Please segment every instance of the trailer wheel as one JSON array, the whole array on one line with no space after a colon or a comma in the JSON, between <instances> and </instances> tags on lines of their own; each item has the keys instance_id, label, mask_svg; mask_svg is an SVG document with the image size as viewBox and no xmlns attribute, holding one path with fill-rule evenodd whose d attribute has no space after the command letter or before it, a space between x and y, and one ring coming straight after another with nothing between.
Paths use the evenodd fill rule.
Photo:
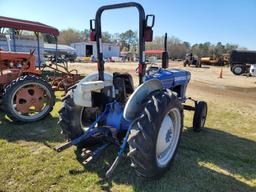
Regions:
<instances>
[{"instance_id":1,"label":"trailer wheel","mask_svg":"<svg viewBox=\"0 0 256 192\"><path fill-rule=\"evenodd\" d=\"M234 65L231 69L231 71L234 72L232 73L236 75L240 75L244 73L245 73L245 67L242 65Z\"/></svg>"},{"instance_id":2,"label":"trailer wheel","mask_svg":"<svg viewBox=\"0 0 256 192\"><path fill-rule=\"evenodd\" d=\"M39 76L31 75L25 75L27 76L22 76L11 82L5 89L3 96L3 107L8 117L15 121L26 122L24 123L37 121L47 116L52 110L55 103L55 96L50 84L45 80Z\"/></svg>"},{"instance_id":3,"label":"trailer wheel","mask_svg":"<svg viewBox=\"0 0 256 192\"><path fill-rule=\"evenodd\" d=\"M158 178L164 174L167 171L171 164L177 151L178 145L180 140L180 136L183 126L183 113L182 108L180 102L175 94L168 90L162 90L154 93L146 100L144 104L145 108L140 115L136 118L132 124L131 132L128 140L130 148L128 155L131 159L133 165L134 165L136 173L141 176L152 178Z\"/></svg>"},{"instance_id":4,"label":"trailer wheel","mask_svg":"<svg viewBox=\"0 0 256 192\"><path fill-rule=\"evenodd\" d=\"M200 132L204 126L206 121L207 113L207 103L203 101L198 101L196 107L195 106L195 111L193 119L193 130L196 132Z\"/></svg>"},{"instance_id":5,"label":"trailer wheel","mask_svg":"<svg viewBox=\"0 0 256 192\"><path fill-rule=\"evenodd\" d=\"M96 118L97 112L98 114L98 109L96 108L88 108L75 105L73 98L73 90L70 90L66 95L63 100L63 104L61 109L59 111L59 119L58 124L60 125L61 129L61 133L65 135L65 136L68 140L72 140L80 136L85 132L88 127ZM92 145L96 143L96 141L94 138L87 140L87 142L83 142L78 144L77 146L82 147L84 147L88 145Z\"/></svg>"}]
</instances>

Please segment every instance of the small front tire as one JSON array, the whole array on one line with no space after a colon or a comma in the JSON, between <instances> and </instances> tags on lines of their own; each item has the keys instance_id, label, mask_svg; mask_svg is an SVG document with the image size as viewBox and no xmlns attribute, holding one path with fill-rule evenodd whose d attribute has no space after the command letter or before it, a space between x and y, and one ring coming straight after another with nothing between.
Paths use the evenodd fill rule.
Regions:
<instances>
[{"instance_id":1,"label":"small front tire","mask_svg":"<svg viewBox=\"0 0 256 192\"><path fill-rule=\"evenodd\" d=\"M196 132L200 132L204 126L206 121L208 106L207 108L207 103L203 101L198 101L195 107L195 111L193 119L193 130Z\"/></svg>"}]
</instances>

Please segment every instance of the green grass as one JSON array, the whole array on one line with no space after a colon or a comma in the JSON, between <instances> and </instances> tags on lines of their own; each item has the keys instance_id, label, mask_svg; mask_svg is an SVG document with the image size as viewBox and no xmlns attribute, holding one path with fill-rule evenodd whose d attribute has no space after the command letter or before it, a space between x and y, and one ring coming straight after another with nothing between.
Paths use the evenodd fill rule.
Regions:
<instances>
[{"instance_id":1,"label":"green grass","mask_svg":"<svg viewBox=\"0 0 256 192\"><path fill-rule=\"evenodd\" d=\"M191 128L192 113L185 112L185 127L183 131L181 143L175 160L171 168L164 177L156 181L149 181L136 176L130 165L129 159L123 159L116 171L111 183L104 179L105 172L113 161L117 152L115 148L109 148L101 158L84 167L80 162L79 156L76 155L74 147L58 154L52 148L66 141L60 133L59 127L57 126L58 116L57 112L61 104L58 100L54 110L49 117L41 121L34 123L22 125L13 124L7 120L2 112L0 115L0 191L22 191L26 192L33 191L145 191L215 191L219 192L234 191L256 191L256 120L248 114L229 109L230 107L217 103L209 103L209 111L207 123L207 127L202 133L194 133Z\"/></svg>"}]
</instances>

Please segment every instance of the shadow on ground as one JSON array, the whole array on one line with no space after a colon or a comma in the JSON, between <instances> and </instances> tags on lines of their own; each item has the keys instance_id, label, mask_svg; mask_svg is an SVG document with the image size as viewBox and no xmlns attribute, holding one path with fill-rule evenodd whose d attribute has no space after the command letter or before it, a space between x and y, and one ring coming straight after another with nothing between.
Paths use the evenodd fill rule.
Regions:
<instances>
[{"instance_id":1,"label":"shadow on ground","mask_svg":"<svg viewBox=\"0 0 256 192\"><path fill-rule=\"evenodd\" d=\"M9 142L13 142L21 140L26 141L39 142L43 143L52 142L63 142L65 141L64 137L60 134L60 130L58 126L57 127L58 118L53 116L49 115L45 118L44 119L37 122L29 123L18 123L12 122L3 114L5 113L0 112L0 139L3 139Z\"/></svg>"},{"instance_id":2,"label":"shadow on ground","mask_svg":"<svg viewBox=\"0 0 256 192\"><path fill-rule=\"evenodd\" d=\"M135 191L218 191L255 191L256 179L256 142L233 135L216 128L207 128L199 133L194 133L191 128L185 128L183 132L178 152L174 162L170 169L162 179L151 181L136 176L135 172L130 166L130 162L128 158L123 158L115 172L112 181L108 181L105 177L105 173L115 158L118 149L114 147L107 149L101 157L85 166L82 170L80 168L68 170L70 175L86 174L86 172L96 173L101 178L98 184L105 191L112 191L118 184L118 190L123 189L119 186L124 186L124 189L130 187ZM17 125L10 122L3 117L3 113L0 112L0 138L12 143L20 140L45 143L50 142L65 142L64 138L60 133L60 129L56 126L58 119L51 116L41 121L29 124ZM83 160L80 153L77 149L76 154L77 160L82 164Z\"/></svg>"},{"instance_id":3,"label":"shadow on ground","mask_svg":"<svg viewBox=\"0 0 256 192\"><path fill-rule=\"evenodd\" d=\"M174 162L170 169L163 178L155 181L150 181L136 176L133 169L130 166L130 162L128 158L124 158L119 165L114 175L112 182L107 180L105 177L105 173L114 160L117 150L113 147L104 152L104 155L95 161L88 164L84 167L84 170L70 170L70 174L73 175L84 173L86 171L97 173L101 179L99 183L103 191L111 191L113 182L120 185L128 185L132 187L134 191L255 191L256 169L256 143L250 140L244 139L216 129L211 128L207 128L200 133L195 133L189 128L184 130L178 152ZM83 159L79 151L76 151L77 159L82 165Z\"/></svg>"}]
</instances>

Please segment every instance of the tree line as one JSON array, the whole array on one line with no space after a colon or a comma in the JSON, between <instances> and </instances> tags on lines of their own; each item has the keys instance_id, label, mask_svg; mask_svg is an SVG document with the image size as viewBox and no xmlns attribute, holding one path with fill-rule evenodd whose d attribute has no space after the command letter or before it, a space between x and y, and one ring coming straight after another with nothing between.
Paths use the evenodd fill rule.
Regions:
<instances>
[{"instance_id":1,"label":"tree line","mask_svg":"<svg viewBox=\"0 0 256 192\"><path fill-rule=\"evenodd\" d=\"M192 45L188 42L184 41L172 36L173 37L168 37L167 43L167 47L169 54L170 58L175 59L184 59L186 54L191 52L196 55L200 57L205 56L209 56L220 55L228 53L234 49L246 49L241 47L237 44L230 44L232 43L223 44L219 42L215 44L209 42L201 43L197 43ZM138 39L138 35L136 31L128 30L127 32L121 33L110 34L109 32L103 32L102 37L102 41L106 43L113 43L119 45L121 51L131 52L132 54L136 54L137 52ZM73 43L89 40L89 36L90 30L79 31L71 28L60 31L60 34L58 38L59 43L69 45ZM163 49L164 44L163 39L164 41L164 36L156 36L152 42L146 44L146 49ZM44 37L46 41L53 41L48 37Z\"/></svg>"}]
</instances>

